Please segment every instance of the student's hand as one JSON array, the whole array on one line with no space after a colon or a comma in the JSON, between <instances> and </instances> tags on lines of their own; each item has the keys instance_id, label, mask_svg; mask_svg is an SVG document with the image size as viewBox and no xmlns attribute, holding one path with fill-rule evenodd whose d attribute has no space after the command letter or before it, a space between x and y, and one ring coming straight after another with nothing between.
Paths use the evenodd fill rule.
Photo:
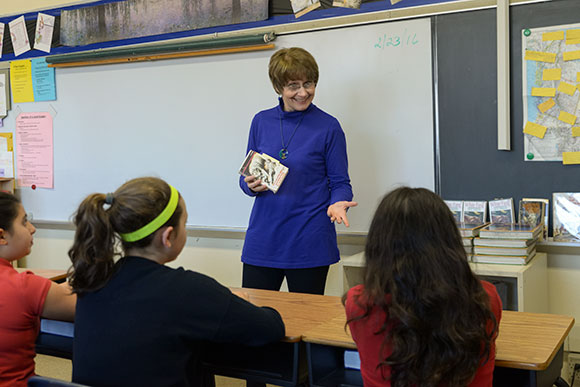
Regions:
<instances>
[{"instance_id":1,"label":"student's hand","mask_svg":"<svg viewBox=\"0 0 580 387\"><path fill-rule=\"evenodd\" d=\"M333 204L328 207L327 214L330 218L331 222L336 222L340 224L343 223L347 227L349 227L349 223L346 214L348 208L357 206L359 203L352 201L340 201Z\"/></svg>"},{"instance_id":2,"label":"student's hand","mask_svg":"<svg viewBox=\"0 0 580 387\"><path fill-rule=\"evenodd\" d=\"M253 191L254 192L262 192L267 190L268 188L264 185L263 185L261 180L256 178L255 176L248 176L244 178L244 179L249 189Z\"/></svg>"}]
</instances>

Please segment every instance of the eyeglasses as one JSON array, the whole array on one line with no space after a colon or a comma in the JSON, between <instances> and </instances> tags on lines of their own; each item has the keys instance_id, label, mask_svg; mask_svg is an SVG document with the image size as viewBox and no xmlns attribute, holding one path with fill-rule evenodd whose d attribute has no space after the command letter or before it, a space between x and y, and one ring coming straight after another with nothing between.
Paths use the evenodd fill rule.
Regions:
<instances>
[{"instance_id":1,"label":"eyeglasses","mask_svg":"<svg viewBox=\"0 0 580 387\"><path fill-rule=\"evenodd\" d=\"M297 91L302 87L307 90L312 89L316 86L316 83L312 81L307 81L301 84L297 82L294 82L289 84L285 86L286 89L293 92Z\"/></svg>"}]
</instances>

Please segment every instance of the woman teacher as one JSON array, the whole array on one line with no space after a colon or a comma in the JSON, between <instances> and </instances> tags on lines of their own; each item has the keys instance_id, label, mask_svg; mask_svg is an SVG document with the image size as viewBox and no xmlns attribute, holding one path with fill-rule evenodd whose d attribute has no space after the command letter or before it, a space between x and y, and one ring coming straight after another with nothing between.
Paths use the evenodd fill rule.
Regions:
<instances>
[{"instance_id":1,"label":"woman teacher","mask_svg":"<svg viewBox=\"0 0 580 387\"><path fill-rule=\"evenodd\" d=\"M243 271L242 287L279 290L285 277L290 292L323 294L329 267L338 261L339 257L334 222L343 223L348 227L347 210L358 203L351 201L353 195L349 177L345 135L337 119L326 113L312 103L319 77L318 66L313 56L304 49L293 47L279 50L271 56L269 66L269 76L274 89L280 96L278 105L255 115L251 124L247 149L273 156L290 169L277 194L272 193L255 176L240 177L240 187L246 194L255 198L242 253Z\"/></svg>"}]
</instances>

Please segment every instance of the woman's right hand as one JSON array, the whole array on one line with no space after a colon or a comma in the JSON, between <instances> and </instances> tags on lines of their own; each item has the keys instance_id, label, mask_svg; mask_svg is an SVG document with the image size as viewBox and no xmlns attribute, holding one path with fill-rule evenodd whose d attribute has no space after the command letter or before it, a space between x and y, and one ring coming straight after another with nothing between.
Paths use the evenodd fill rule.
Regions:
<instances>
[{"instance_id":1,"label":"woman's right hand","mask_svg":"<svg viewBox=\"0 0 580 387\"><path fill-rule=\"evenodd\" d=\"M262 192L267 190L266 186L262 184L261 180L256 178L255 176L248 176L243 179L246 183L249 189L254 192Z\"/></svg>"}]
</instances>

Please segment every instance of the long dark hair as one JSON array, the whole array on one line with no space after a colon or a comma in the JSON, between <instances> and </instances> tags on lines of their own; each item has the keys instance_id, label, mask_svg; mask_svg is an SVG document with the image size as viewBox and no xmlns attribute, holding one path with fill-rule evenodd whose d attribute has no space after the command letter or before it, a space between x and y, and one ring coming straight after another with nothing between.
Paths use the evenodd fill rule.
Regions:
<instances>
[{"instance_id":1,"label":"long dark hair","mask_svg":"<svg viewBox=\"0 0 580 387\"><path fill-rule=\"evenodd\" d=\"M6 192L0 191L0 228L8 232L12 231L12 226L14 221L18 215L20 200L10 193Z\"/></svg>"},{"instance_id":2,"label":"long dark hair","mask_svg":"<svg viewBox=\"0 0 580 387\"><path fill-rule=\"evenodd\" d=\"M151 177L144 177L131 180L122 185L113 193L110 205L106 205L107 195L100 193L90 194L80 205L74 217L76 228L73 245L68 253L73 265L69 272L71 285L74 292L80 295L100 289L107 283L113 273L115 261L120 255L116 248L120 242L124 251L131 248L139 248L149 246L153 240L154 233L136 242L127 242L120 239L119 234L129 233L139 229L153 220L163 211L169 201L171 192L170 186L163 180ZM184 209L179 204L172 216L163 226L176 226Z\"/></svg>"},{"instance_id":3,"label":"long dark hair","mask_svg":"<svg viewBox=\"0 0 580 387\"><path fill-rule=\"evenodd\" d=\"M373 307L379 307L385 311L387 318L379 334L386 331L384 343L392 348L392 353L382 360L381 365L391 367L391 386L436 386L443 382L446 386L465 386L471 381L481 364L488 359L492 341L497 333L497 323L490 307L488 295L469 267L460 234L449 209L439 196L427 189L402 187L386 195L378 207L371 224L365 249L366 263L364 278L365 298L369 300L363 307L367 316Z\"/></svg>"}]
</instances>

